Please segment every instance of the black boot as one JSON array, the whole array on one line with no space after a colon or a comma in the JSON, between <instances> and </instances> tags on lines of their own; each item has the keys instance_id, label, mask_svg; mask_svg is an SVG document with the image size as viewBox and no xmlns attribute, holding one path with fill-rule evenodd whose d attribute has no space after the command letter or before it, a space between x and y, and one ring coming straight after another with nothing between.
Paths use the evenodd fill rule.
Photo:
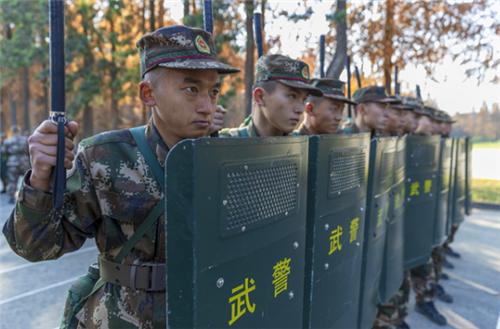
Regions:
<instances>
[{"instance_id":1,"label":"black boot","mask_svg":"<svg viewBox=\"0 0 500 329\"><path fill-rule=\"evenodd\" d=\"M437 297L442 301L448 303L453 303L453 298L450 294L446 293L445 289L439 284L435 284L434 286L433 284L433 289L435 289Z\"/></svg>"},{"instance_id":2,"label":"black boot","mask_svg":"<svg viewBox=\"0 0 500 329\"><path fill-rule=\"evenodd\" d=\"M449 275L443 272L440 274L440 279L445 280L449 280Z\"/></svg>"},{"instance_id":3,"label":"black boot","mask_svg":"<svg viewBox=\"0 0 500 329\"><path fill-rule=\"evenodd\" d=\"M454 258L461 258L461 255L460 254L449 247L445 249L446 255L447 255Z\"/></svg>"},{"instance_id":4,"label":"black boot","mask_svg":"<svg viewBox=\"0 0 500 329\"><path fill-rule=\"evenodd\" d=\"M443 263L444 264L442 264L444 268L450 269L454 269L454 265L445 258L444 257Z\"/></svg>"},{"instance_id":5,"label":"black boot","mask_svg":"<svg viewBox=\"0 0 500 329\"><path fill-rule=\"evenodd\" d=\"M444 326L448 323L447 322L446 318L438 312L438 311L435 307L434 303L432 301L430 302L421 302L417 303L415 307L416 311L420 313L426 317L433 322L440 326Z\"/></svg>"},{"instance_id":6,"label":"black boot","mask_svg":"<svg viewBox=\"0 0 500 329\"><path fill-rule=\"evenodd\" d=\"M399 329L410 329L410 326L404 321L395 328Z\"/></svg>"}]
</instances>

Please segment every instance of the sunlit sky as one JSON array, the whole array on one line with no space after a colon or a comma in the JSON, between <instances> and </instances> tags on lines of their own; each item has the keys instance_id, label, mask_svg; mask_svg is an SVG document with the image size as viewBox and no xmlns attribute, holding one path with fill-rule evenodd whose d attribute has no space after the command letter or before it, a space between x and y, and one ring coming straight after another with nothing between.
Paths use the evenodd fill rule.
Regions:
<instances>
[{"instance_id":1,"label":"sunlit sky","mask_svg":"<svg viewBox=\"0 0 500 329\"><path fill-rule=\"evenodd\" d=\"M446 56L444 60L436 65L433 81L427 77L423 67L417 67L413 65L407 65L399 74L399 80L402 85L402 92L414 90L416 83L420 85L423 99L431 98L436 101L439 107L451 114L470 112L474 109L478 111L484 100L490 109L493 103L500 103L500 85L491 83L487 80L478 85L476 78L467 78L464 66L452 61L451 56ZM322 34L326 34L329 28L325 13L331 13L332 1L320 1L314 0L313 4L314 12L310 19L296 24L289 22L286 17L281 16L276 19L271 19L271 14L266 11L266 33L268 37L279 36L282 44L281 53L294 58L300 57L306 48L314 45ZM278 1L269 0L273 10L294 12L300 1L296 0ZM183 14L182 1L166 1L166 6L171 12L174 19L180 22ZM496 37L494 46L497 58L500 54L500 38ZM366 74L370 74L370 62L356 63L364 68ZM270 53L277 53L279 49L271 49ZM346 79L345 71L341 76L342 81ZM297 37L297 30L303 32ZM500 14L500 4L497 2L498 9Z\"/></svg>"}]
</instances>

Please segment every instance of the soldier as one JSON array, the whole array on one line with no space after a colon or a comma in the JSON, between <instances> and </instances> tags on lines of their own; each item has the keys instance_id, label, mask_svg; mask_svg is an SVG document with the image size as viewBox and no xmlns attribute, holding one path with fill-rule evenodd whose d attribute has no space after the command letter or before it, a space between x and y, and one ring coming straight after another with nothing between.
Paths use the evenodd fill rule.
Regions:
<instances>
[{"instance_id":1,"label":"soldier","mask_svg":"<svg viewBox=\"0 0 500 329\"><path fill-rule=\"evenodd\" d=\"M313 96L308 96L305 108L305 114L304 121L296 131L297 134L303 135L326 134L334 134L339 132L344 109L346 104L356 104L344 95L344 83L338 80L322 78L313 80L312 84L323 92L323 97Z\"/></svg>"},{"instance_id":2,"label":"soldier","mask_svg":"<svg viewBox=\"0 0 500 329\"><path fill-rule=\"evenodd\" d=\"M220 131L219 135L225 137L261 137L290 135L299 122L304 109L304 104L308 95L322 96L322 92L309 84L309 68L306 63L281 55L266 55L259 58L256 67L256 77L252 95L253 100L252 115L244 121L239 128L227 128Z\"/></svg>"},{"instance_id":3,"label":"soldier","mask_svg":"<svg viewBox=\"0 0 500 329\"><path fill-rule=\"evenodd\" d=\"M352 129L353 133L360 132L370 132L372 136L376 135L381 136L388 136L393 126L398 122L398 118L391 112L383 110L391 104L396 104L400 101L388 96L384 88L385 87L373 86L357 89L353 96L353 101L357 103L356 108L356 114L355 123Z\"/></svg>"},{"instance_id":4,"label":"soldier","mask_svg":"<svg viewBox=\"0 0 500 329\"><path fill-rule=\"evenodd\" d=\"M29 168L30 164L28 154L28 150L27 137L20 134L17 126L15 124L12 128L12 136L5 140L4 147L5 156L7 157L6 164L7 193L9 197L9 203L14 203L19 179Z\"/></svg>"},{"instance_id":5,"label":"soldier","mask_svg":"<svg viewBox=\"0 0 500 329\"><path fill-rule=\"evenodd\" d=\"M183 139L208 135L220 91L220 75L240 71L216 59L212 35L202 30L183 26L172 26L159 29L142 37L137 44L140 51L142 80L139 85L141 101L153 111L147 126L103 133L82 141L72 165L73 138L78 133L78 124L72 120L66 127L66 157L65 166L69 169L63 209L59 212L51 211L52 196L49 190L49 179L55 160L56 126L49 121L43 122L29 139L33 167L25 177L16 208L6 223L3 231L12 249L21 256L31 261L54 259L81 247L87 238L95 238L99 253L99 270L91 268L88 275L77 281L70 290L61 327L110 328L166 328L165 281L166 262L163 205L164 187L162 183L164 160L170 148Z\"/></svg>"},{"instance_id":6,"label":"soldier","mask_svg":"<svg viewBox=\"0 0 500 329\"><path fill-rule=\"evenodd\" d=\"M408 307L411 285L410 272L405 270L404 278L401 286L395 296L385 303L378 305L378 311L376 319L373 326L374 329L405 329L410 327L404 320L408 314ZM408 97L402 97L399 104L394 104L387 108L387 111L400 111L393 114L400 119L396 127L390 125L391 135L400 135L414 133L418 125L418 121L414 111L422 105L414 98Z\"/></svg>"}]
</instances>

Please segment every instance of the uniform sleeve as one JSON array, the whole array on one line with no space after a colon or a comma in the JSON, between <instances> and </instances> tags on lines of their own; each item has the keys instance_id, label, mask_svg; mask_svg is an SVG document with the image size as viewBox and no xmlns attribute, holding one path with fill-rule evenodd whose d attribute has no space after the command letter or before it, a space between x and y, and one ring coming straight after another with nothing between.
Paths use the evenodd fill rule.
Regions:
<instances>
[{"instance_id":1,"label":"uniform sleeve","mask_svg":"<svg viewBox=\"0 0 500 329\"><path fill-rule=\"evenodd\" d=\"M84 150L79 150L76 157L73 167L68 174L64 203L62 210L56 212L52 207L52 194L38 190L30 186L27 181L30 174L30 170L26 175L15 207L3 228L3 232L11 248L20 256L30 261L38 261L58 258L64 254L78 249L82 246L86 239L95 237L100 218L100 208L85 155Z\"/></svg>"}]
</instances>

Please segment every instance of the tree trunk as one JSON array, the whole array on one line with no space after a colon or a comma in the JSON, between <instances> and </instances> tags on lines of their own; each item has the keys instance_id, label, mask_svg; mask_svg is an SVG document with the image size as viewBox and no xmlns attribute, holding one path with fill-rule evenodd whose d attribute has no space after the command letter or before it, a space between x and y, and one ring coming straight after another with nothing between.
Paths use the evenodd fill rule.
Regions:
<instances>
[{"instance_id":1,"label":"tree trunk","mask_svg":"<svg viewBox=\"0 0 500 329\"><path fill-rule=\"evenodd\" d=\"M165 8L164 0L159 0L158 3L158 26L159 28L163 27L164 24Z\"/></svg>"},{"instance_id":2,"label":"tree trunk","mask_svg":"<svg viewBox=\"0 0 500 329\"><path fill-rule=\"evenodd\" d=\"M93 135L93 109L88 103L84 105L83 110L83 138L85 138Z\"/></svg>"},{"instance_id":3,"label":"tree trunk","mask_svg":"<svg viewBox=\"0 0 500 329\"><path fill-rule=\"evenodd\" d=\"M30 86L29 71L29 67L26 66L22 68L22 74L23 96L23 109L24 127L24 131L28 131L29 132L31 131L30 116Z\"/></svg>"},{"instance_id":4,"label":"tree trunk","mask_svg":"<svg viewBox=\"0 0 500 329\"><path fill-rule=\"evenodd\" d=\"M252 89L254 81L254 49L253 24L253 20L254 4L253 0L245 0L245 8L246 18L245 22L246 30L246 53L245 72L244 76L245 86L245 111L246 115L250 115L252 108Z\"/></svg>"},{"instance_id":5,"label":"tree trunk","mask_svg":"<svg viewBox=\"0 0 500 329\"><path fill-rule=\"evenodd\" d=\"M149 11L150 15L149 19L150 31L154 31L155 29L155 0L149 0Z\"/></svg>"},{"instance_id":6,"label":"tree trunk","mask_svg":"<svg viewBox=\"0 0 500 329\"><path fill-rule=\"evenodd\" d=\"M146 6L147 6L145 1L144 0L141 9L141 30L143 34L146 33L147 29L146 28Z\"/></svg>"},{"instance_id":7,"label":"tree trunk","mask_svg":"<svg viewBox=\"0 0 500 329\"><path fill-rule=\"evenodd\" d=\"M337 0L337 3L335 15L336 37L336 47L334 56L331 62L328 66L325 76L331 78L338 79L343 70L344 69L347 57L347 26L346 19L347 15L346 6L346 0Z\"/></svg>"},{"instance_id":8,"label":"tree trunk","mask_svg":"<svg viewBox=\"0 0 500 329\"><path fill-rule=\"evenodd\" d=\"M392 57L394 50L393 46L394 26L394 0L386 0L386 12L384 32L383 43L384 51L383 60L384 82L386 91L391 95L391 83L392 61Z\"/></svg>"}]
</instances>

